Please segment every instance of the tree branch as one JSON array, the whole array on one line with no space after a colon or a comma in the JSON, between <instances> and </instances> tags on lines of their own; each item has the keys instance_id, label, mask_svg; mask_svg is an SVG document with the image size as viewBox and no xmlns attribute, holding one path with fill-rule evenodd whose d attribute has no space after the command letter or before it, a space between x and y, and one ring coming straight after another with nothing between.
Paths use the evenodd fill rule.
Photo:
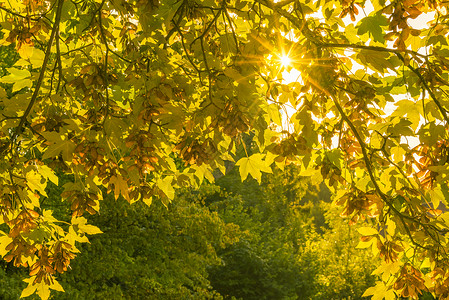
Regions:
<instances>
[{"instance_id":1,"label":"tree branch","mask_svg":"<svg viewBox=\"0 0 449 300\"><path fill-rule=\"evenodd\" d=\"M15 16L20 18L27 19L29 18L30 20L35 21L39 20L41 18L39 17L33 18L31 17L22 15L11 10L0 5L0 10L2 10Z\"/></svg>"},{"instance_id":2,"label":"tree branch","mask_svg":"<svg viewBox=\"0 0 449 300\"><path fill-rule=\"evenodd\" d=\"M57 9L56 13L55 20L52 30L48 43L38 80L37 80L35 88L30 101L23 115L20 120L19 125L16 127L13 138L14 143L18 135L20 134L28 116L30 113L37 99L38 94L43 81L47 65L50 57L52 45L57 33L62 12L62 9L64 0L58 0Z\"/></svg>"},{"instance_id":3,"label":"tree branch","mask_svg":"<svg viewBox=\"0 0 449 300\"><path fill-rule=\"evenodd\" d=\"M413 244L418 247L423 249L430 250L430 248L422 245L415 241L408 227L405 222L404 218L418 224L422 226L423 228L432 239L433 240L438 243L436 239L420 221L411 216L404 215L398 210L394 206L380 188L378 184L374 174L372 165L367 152L365 143L358 132L354 125L345 113L335 97L328 90L322 89L333 102L341 115L343 120L347 123L353 133L359 144L361 148L363 159L365 163L367 171L371 181L372 182L377 193L381 198L388 206L400 219L406 231L408 236Z\"/></svg>"},{"instance_id":4,"label":"tree branch","mask_svg":"<svg viewBox=\"0 0 449 300\"><path fill-rule=\"evenodd\" d=\"M421 54L417 52L410 50L406 49L402 50L376 46L356 45L355 44L335 43L323 43L319 46L329 48L344 48L359 49L375 51L382 52L386 52L396 54L406 53L409 54L427 59L428 55Z\"/></svg>"},{"instance_id":5,"label":"tree branch","mask_svg":"<svg viewBox=\"0 0 449 300\"><path fill-rule=\"evenodd\" d=\"M435 95L421 74L417 69L413 67L409 64L406 64L406 67L410 69L420 80L424 87L424 88L429 94L434 102L437 106L439 110L447 124L449 124L449 119L447 115L447 111L443 108L440 102ZM405 64L405 60L403 56L399 53L395 53L401 61Z\"/></svg>"}]
</instances>

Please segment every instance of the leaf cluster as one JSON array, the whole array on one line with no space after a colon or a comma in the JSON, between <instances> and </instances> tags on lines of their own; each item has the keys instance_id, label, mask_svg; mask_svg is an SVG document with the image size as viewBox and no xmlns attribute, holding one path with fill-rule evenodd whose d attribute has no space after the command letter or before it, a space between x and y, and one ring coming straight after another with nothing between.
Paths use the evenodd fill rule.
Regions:
<instances>
[{"instance_id":1,"label":"leaf cluster","mask_svg":"<svg viewBox=\"0 0 449 300\"><path fill-rule=\"evenodd\" d=\"M104 190L131 203L142 202L148 205L157 200L167 207L175 197L175 189L198 186L205 180L213 182L217 173L225 173L229 165L237 164L242 179L252 177L262 182L262 173L271 173L274 166L283 169L290 164L301 165L301 175L325 181L335 195L334 203L342 207L342 215L349 218L351 225L371 218L379 228L378 234L366 236L372 243L372 248L390 267L397 262L400 267L382 277L375 295L416 297L425 291L444 298L449 293L445 283L449 275L447 230L448 102L448 77L447 4L443 1L408 0L356 2L344 0L326 1L219 1L215 0L121 1L11 0L0 4L1 51L7 53L0 67L0 222L7 225L0 235L0 253L6 261L29 270L28 286L23 295L36 292L44 299L49 298L49 289L61 289L55 278L67 270L78 251L79 244L88 242L87 235L99 233L85 218L98 213ZM63 220L44 207L50 183L58 184L59 173L72 179L62 186L61 203L70 205L71 219ZM424 29L413 23L425 15L432 16ZM287 53L293 65L284 67L278 59ZM297 80L287 82L284 73L297 70ZM245 157L237 155L240 146L244 147ZM251 146L244 139L252 136Z\"/></svg>"}]
</instances>

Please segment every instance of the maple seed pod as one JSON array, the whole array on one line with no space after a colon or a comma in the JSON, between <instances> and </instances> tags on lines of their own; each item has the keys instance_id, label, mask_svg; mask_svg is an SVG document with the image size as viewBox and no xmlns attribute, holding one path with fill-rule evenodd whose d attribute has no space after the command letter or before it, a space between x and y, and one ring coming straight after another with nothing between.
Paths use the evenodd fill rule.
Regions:
<instances>
[{"instance_id":1,"label":"maple seed pod","mask_svg":"<svg viewBox=\"0 0 449 300\"><path fill-rule=\"evenodd\" d=\"M374 236L362 236L361 239L362 242L366 242L370 241L373 237Z\"/></svg>"}]
</instances>

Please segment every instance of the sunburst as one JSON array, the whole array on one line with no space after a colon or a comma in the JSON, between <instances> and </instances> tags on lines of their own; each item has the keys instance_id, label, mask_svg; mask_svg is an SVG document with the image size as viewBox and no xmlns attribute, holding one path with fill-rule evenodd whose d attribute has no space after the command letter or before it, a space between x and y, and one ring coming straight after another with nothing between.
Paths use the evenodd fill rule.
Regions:
<instances>
[{"instance_id":1,"label":"sunburst","mask_svg":"<svg viewBox=\"0 0 449 300\"><path fill-rule=\"evenodd\" d=\"M281 64L283 67L287 67L291 65L292 61L292 59L286 54L279 56L279 60Z\"/></svg>"}]
</instances>

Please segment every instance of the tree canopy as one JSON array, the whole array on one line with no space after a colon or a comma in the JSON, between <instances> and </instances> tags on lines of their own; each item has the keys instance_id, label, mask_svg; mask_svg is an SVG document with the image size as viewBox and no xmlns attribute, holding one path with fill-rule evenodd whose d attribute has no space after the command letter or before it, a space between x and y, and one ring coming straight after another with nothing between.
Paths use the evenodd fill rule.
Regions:
<instances>
[{"instance_id":1,"label":"tree canopy","mask_svg":"<svg viewBox=\"0 0 449 300\"><path fill-rule=\"evenodd\" d=\"M130 204L125 201L115 201L113 195L108 195L101 201L101 214L86 216L89 223L102 229L103 233L90 238L90 242L79 245L80 252L70 265L72 269L57 277L65 292L52 292L51 300L125 299L242 299L246 300L297 299L343 299L349 297L359 297L366 289L374 284L375 275L371 275L381 259L374 257L370 248L359 250L354 249L358 242L357 229L367 225L361 224L348 226L349 218L342 218L337 214L339 207L330 207L329 192L322 183L319 187L312 186L307 178L297 176L298 166L290 165L283 171L276 168L272 174L267 174L260 185L254 180L242 182L236 168L212 183L203 184L198 188L184 188L177 190L175 198L166 208L160 201L156 201L149 207L143 203ZM5 300L16 300L26 286L22 280L26 275L26 269L13 267L12 262L0 261L0 299ZM53 205L54 215L67 217L67 207L59 204L60 187L52 186L48 189L48 203ZM40 299L35 294L28 299Z\"/></svg>"},{"instance_id":2,"label":"tree canopy","mask_svg":"<svg viewBox=\"0 0 449 300\"><path fill-rule=\"evenodd\" d=\"M0 207L2 227L0 253L6 261L29 269L28 287L22 293L23 297L36 292L46 300L50 289L63 290L55 275L66 272L77 253L77 243L88 242L88 235L101 233L100 229L87 223L86 214L98 214L103 193L110 193L131 203L159 201L166 205L174 199L175 189L186 186L198 187L204 180L212 181L231 164L238 166L242 181L249 176L261 181L262 172L270 173L275 165L282 168L291 163L300 165L300 175L324 180L334 193L334 201L353 224L371 218L377 225L358 230L362 236L360 247L369 247L384 260L377 270L379 281L364 294L378 299L399 296L416 298L423 290L441 298L449 298L448 221L447 203L448 143L448 12L447 3L439 0L352 1L344 0L315 1L159 0L79 0L0 0L2 59L0 76ZM59 183L62 174L72 179L62 186L61 201L72 209L69 221L57 217L46 203L48 187ZM298 71L297 79L287 83L284 74L291 69ZM244 146L245 155L236 162L235 150ZM424 26L412 20L425 20Z\"/></svg>"}]
</instances>

